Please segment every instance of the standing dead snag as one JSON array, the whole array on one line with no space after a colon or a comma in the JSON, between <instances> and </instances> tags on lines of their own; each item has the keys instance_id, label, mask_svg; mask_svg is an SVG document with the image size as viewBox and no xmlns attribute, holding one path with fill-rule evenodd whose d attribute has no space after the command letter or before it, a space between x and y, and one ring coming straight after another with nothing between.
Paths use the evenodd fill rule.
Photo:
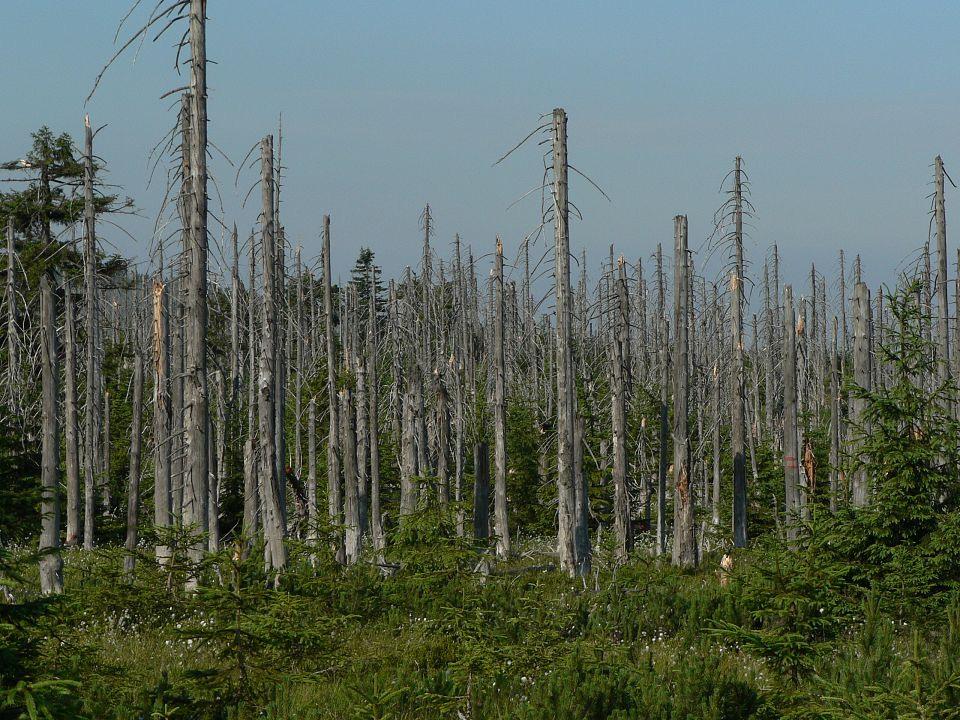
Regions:
<instances>
[{"instance_id":1,"label":"standing dead snag","mask_svg":"<svg viewBox=\"0 0 960 720\"><path fill-rule=\"evenodd\" d=\"M611 373L612 384L611 401L613 448L614 510L614 529L616 537L616 554L619 560L626 559L632 549L633 539L630 512L630 498L627 474L627 399L630 395L631 354L630 349L630 311L624 258L620 256L618 263L616 283L617 301L614 332L612 336Z\"/></svg>"},{"instance_id":2,"label":"standing dead snag","mask_svg":"<svg viewBox=\"0 0 960 720\"><path fill-rule=\"evenodd\" d=\"M125 551L123 566L125 576L130 580L134 572L138 537L138 517L142 438L141 426L144 385L144 363L140 339L140 332L136 329L133 344L133 378L132 415L130 431L130 458L128 482Z\"/></svg>"},{"instance_id":3,"label":"standing dead snag","mask_svg":"<svg viewBox=\"0 0 960 720\"><path fill-rule=\"evenodd\" d=\"M67 280L64 285L65 314L64 325L65 347L65 389L64 406L67 500L67 511L66 546L71 547L78 545L80 529L80 464L78 438L76 371L76 341L75 316L72 286Z\"/></svg>"},{"instance_id":4,"label":"standing dead snag","mask_svg":"<svg viewBox=\"0 0 960 720\"><path fill-rule=\"evenodd\" d=\"M281 506L281 479L278 475L277 449L276 445L275 376L277 348L274 333L277 326L275 288L275 247L273 157L273 138L269 134L261 142L262 243L263 281L264 286L261 337L261 354L258 390L260 469L263 506L263 526L266 545L265 560L268 569L278 571L286 564L286 549L284 544L285 528Z\"/></svg>"},{"instance_id":5,"label":"standing dead snag","mask_svg":"<svg viewBox=\"0 0 960 720\"><path fill-rule=\"evenodd\" d=\"M579 528L580 521L576 512L576 495L575 484L579 475L574 465L575 426L577 413L572 344L572 299L570 281L569 211L568 207L567 120L565 110L558 108L553 111L553 193L555 240L556 333L557 413L557 477L559 502L558 509L558 548L561 569L571 575L582 573L589 547L582 547L577 540L582 536L589 544L589 536Z\"/></svg>"},{"instance_id":6,"label":"standing dead snag","mask_svg":"<svg viewBox=\"0 0 960 720\"><path fill-rule=\"evenodd\" d=\"M327 368L328 421L329 425L327 455L327 482L328 516L331 524L335 529L341 524L342 500L340 476L340 454L338 437L339 419L337 396L337 359L333 325L334 317L332 294L330 215L323 215L322 255L324 306ZM334 539L334 551L338 558L342 557L342 542L338 539Z\"/></svg>"},{"instance_id":7,"label":"standing dead snag","mask_svg":"<svg viewBox=\"0 0 960 720\"><path fill-rule=\"evenodd\" d=\"M745 420L744 416L745 394L744 382L743 297L744 270L743 249L743 192L741 158L737 155L735 162L733 201L734 223L735 270L731 278L731 300L733 343L733 391L731 440L733 456L733 538L735 547L745 547L747 543L745 441Z\"/></svg>"},{"instance_id":8,"label":"standing dead snag","mask_svg":"<svg viewBox=\"0 0 960 720\"><path fill-rule=\"evenodd\" d=\"M378 394L379 385L378 372L378 317L375 275L371 269L369 280L369 292L366 361L368 365L367 374L369 388L368 395L369 410L368 414L369 426L370 476L370 504L371 534L374 548L378 555L383 551L385 545L382 520L380 493L379 411Z\"/></svg>"},{"instance_id":9,"label":"standing dead snag","mask_svg":"<svg viewBox=\"0 0 960 720\"><path fill-rule=\"evenodd\" d=\"M40 573L41 592L45 595L61 593L63 589L62 562L59 549L60 535L59 470L59 437L57 407L58 401L58 370L57 366L58 350L54 306L54 298L48 274L41 276L41 308L42 418L42 461L41 468L42 496L41 500Z\"/></svg>"},{"instance_id":10,"label":"standing dead snag","mask_svg":"<svg viewBox=\"0 0 960 720\"><path fill-rule=\"evenodd\" d=\"M797 523L800 511L798 494L800 485L799 466L799 438L797 396L797 384L796 319L794 313L792 286L786 285L784 289L784 318L783 405L783 454L785 506L785 521L788 544L793 548L797 535Z\"/></svg>"},{"instance_id":11,"label":"standing dead snag","mask_svg":"<svg viewBox=\"0 0 960 720\"><path fill-rule=\"evenodd\" d=\"M675 357L673 365L673 383L674 405L673 434L674 456L673 479L675 492L674 499L674 534L672 558L673 564L682 567L694 567L697 563L697 544L696 540L693 486L691 479L691 450L688 435L688 322L689 282L687 257L688 253L687 216L677 215L675 219L674 292Z\"/></svg>"},{"instance_id":12,"label":"standing dead snag","mask_svg":"<svg viewBox=\"0 0 960 720\"><path fill-rule=\"evenodd\" d=\"M496 243L494 278L496 304L493 315L494 333L493 349L494 381L493 415L494 429L495 488L494 499L494 520L497 557L506 560L510 554L510 538L507 513L506 478L507 473L506 442L505 359L504 336L504 317L506 313L504 298L503 249L499 236Z\"/></svg>"},{"instance_id":13,"label":"standing dead snag","mask_svg":"<svg viewBox=\"0 0 960 720\"><path fill-rule=\"evenodd\" d=\"M154 386L154 526L162 534L171 524L171 411L169 397L169 324L166 305L166 289L162 279L162 265L161 261L161 276L152 283ZM155 549L157 561L163 564L170 560L170 549L161 539Z\"/></svg>"},{"instance_id":14,"label":"standing dead snag","mask_svg":"<svg viewBox=\"0 0 960 720\"><path fill-rule=\"evenodd\" d=\"M84 252L86 361L84 472L84 549L92 551L94 542L94 526L95 496L97 483L96 460L98 456L100 429L100 415L99 392L100 383L97 347L99 329L96 272L97 271L94 194L93 134L88 115L85 119L84 184Z\"/></svg>"},{"instance_id":15,"label":"standing dead snag","mask_svg":"<svg viewBox=\"0 0 960 720\"><path fill-rule=\"evenodd\" d=\"M941 383L948 379L950 371L949 344L949 320L946 229L944 187L945 172L941 156L937 155L935 159L935 188L934 205L937 241L938 265L937 288L938 310L938 323L939 379Z\"/></svg>"},{"instance_id":16,"label":"standing dead snag","mask_svg":"<svg viewBox=\"0 0 960 720\"><path fill-rule=\"evenodd\" d=\"M870 392L871 388L871 316L870 291L865 283L857 282L854 289L854 336L853 340L854 384L862 391ZM852 474L851 481L851 500L854 506L863 506L867 504L869 497L868 479L864 468L856 468ZM860 396L862 392L855 392L851 402L851 421L861 439L869 430L865 425L866 419L867 400ZM857 457L857 450L863 441L857 438L853 444L852 456Z\"/></svg>"}]
</instances>

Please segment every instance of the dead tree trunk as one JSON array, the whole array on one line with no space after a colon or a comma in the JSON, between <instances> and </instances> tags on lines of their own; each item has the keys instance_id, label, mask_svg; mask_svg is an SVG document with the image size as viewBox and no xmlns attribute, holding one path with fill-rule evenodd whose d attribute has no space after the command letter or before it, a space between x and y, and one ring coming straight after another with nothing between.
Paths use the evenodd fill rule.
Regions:
<instances>
[{"instance_id":1,"label":"dead tree trunk","mask_svg":"<svg viewBox=\"0 0 960 720\"><path fill-rule=\"evenodd\" d=\"M161 277L153 281L152 294L154 381L154 526L161 536L171 526L171 411L169 399L169 327L166 303L166 289L162 280L162 265L161 261ZM162 564L170 560L170 549L161 538L155 550L157 560Z\"/></svg>"},{"instance_id":2,"label":"dead tree trunk","mask_svg":"<svg viewBox=\"0 0 960 720\"><path fill-rule=\"evenodd\" d=\"M577 474L574 464L574 438L577 413L572 348L572 304L569 260L570 256L569 229L566 112L558 107L553 113L553 189L555 240L556 327L557 409L557 453L558 513L558 549L561 570L572 576L582 571L582 548L577 545L579 526L575 505L575 486Z\"/></svg>"},{"instance_id":3,"label":"dead tree trunk","mask_svg":"<svg viewBox=\"0 0 960 720\"><path fill-rule=\"evenodd\" d=\"M94 196L93 134L88 115L85 119L84 186L84 216L85 232L84 245L85 291L86 377L85 400L84 534L84 549L92 551L94 542L94 523L96 488L98 480L96 467L98 455L100 430L99 377L99 367L97 350L98 332L98 312L96 270L97 265Z\"/></svg>"},{"instance_id":4,"label":"dead tree trunk","mask_svg":"<svg viewBox=\"0 0 960 720\"><path fill-rule=\"evenodd\" d=\"M788 543L791 548L795 545L800 508L798 495L800 486L799 469L799 438L797 396L796 318L794 314L792 286L786 285L784 289L784 370L783 452L785 513L785 524Z\"/></svg>"},{"instance_id":5,"label":"dead tree trunk","mask_svg":"<svg viewBox=\"0 0 960 720\"><path fill-rule=\"evenodd\" d=\"M58 344L56 330L54 299L49 277L46 273L41 277L41 303L42 351L41 357L42 387L42 461L41 468L42 494L41 498L40 575L41 590L44 595L59 594L63 591L62 562L60 554L59 450L59 439L57 407L58 403Z\"/></svg>"},{"instance_id":6,"label":"dead tree trunk","mask_svg":"<svg viewBox=\"0 0 960 720\"><path fill-rule=\"evenodd\" d=\"M13 218L10 214L7 219L6 236L6 247L7 257L5 291L6 301L7 359L7 391L11 400L11 406L16 406L19 394L20 368L17 338L17 305L15 275L15 266L16 260L14 244L14 233Z\"/></svg>"},{"instance_id":7,"label":"dead tree trunk","mask_svg":"<svg viewBox=\"0 0 960 720\"><path fill-rule=\"evenodd\" d=\"M833 344L830 359L830 423L829 428L830 450L830 486L829 507L831 512L835 512L837 508L837 502L840 485L840 434L839 430L840 414L840 403L839 392L840 388L838 334L838 319L834 315L833 332Z\"/></svg>"},{"instance_id":8,"label":"dead tree trunk","mask_svg":"<svg viewBox=\"0 0 960 720\"><path fill-rule=\"evenodd\" d=\"M687 217L678 215L675 219L674 298L675 355L673 366L674 413L673 430L674 456L673 482L674 486L674 536L672 556L673 564L682 567L694 567L697 563L697 546L695 529L694 497L690 474L691 450L688 435L688 315L689 285L687 255Z\"/></svg>"},{"instance_id":9,"label":"dead tree trunk","mask_svg":"<svg viewBox=\"0 0 960 720\"><path fill-rule=\"evenodd\" d=\"M378 364L378 313L375 275L371 271L369 281L369 292L366 363L367 361L368 397L369 449L370 455L370 502L371 534L374 548L379 557L385 546L382 518L380 490L380 455L379 410L378 395L379 387Z\"/></svg>"},{"instance_id":10,"label":"dead tree trunk","mask_svg":"<svg viewBox=\"0 0 960 720\"><path fill-rule=\"evenodd\" d=\"M138 537L138 515L141 471L142 425L144 383L144 362L138 330L134 341L133 364L133 385L130 434L130 459L128 479L125 550L123 565L124 575L128 580L132 579L135 567Z\"/></svg>"},{"instance_id":11,"label":"dead tree trunk","mask_svg":"<svg viewBox=\"0 0 960 720\"><path fill-rule=\"evenodd\" d=\"M938 155L935 159L935 193L934 204L937 239L938 265L937 290L938 306L938 321L939 379L941 383L948 379L950 371L949 348L949 320L946 225L944 193L944 170L942 158Z\"/></svg>"},{"instance_id":12,"label":"dead tree trunk","mask_svg":"<svg viewBox=\"0 0 960 720\"><path fill-rule=\"evenodd\" d=\"M207 488L209 468L208 447L208 400L206 362L207 310L207 109L205 17L206 0L191 0L189 22L189 39L191 51L191 77L190 190L191 198L190 229L186 251L187 268L185 302L184 434L186 462L189 468L189 479L185 487L184 524L199 533L207 531ZM198 538L190 547L189 555L193 562L199 562L204 548Z\"/></svg>"},{"instance_id":13,"label":"dead tree trunk","mask_svg":"<svg viewBox=\"0 0 960 720\"><path fill-rule=\"evenodd\" d=\"M735 270L731 280L731 316L733 335L733 391L731 440L733 459L733 538L735 547L745 547L747 543L745 443L745 426L744 415L745 393L744 383L743 298L744 267L743 252L743 204L741 174L741 158L737 156L735 162L734 187L734 216Z\"/></svg>"},{"instance_id":14,"label":"dead tree trunk","mask_svg":"<svg viewBox=\"0 0 960 720\"><path fill-rule=\"evenodd\" d=\"M276 438L275 375L277 348L275 333L277 325L275 287L275 250L273 148L273 138L269 134L261 142L262 238L263 282L264 286L261 337L261 354L259 378L259 443L261 466L264 535L266 543L265 554L266 565L269 570L278 571L286 564L286 549L284 544L285 526L281 504L282 481L278 474Z\"/></svg>"},{"instance_id":15,"label":"dead tree trunk","mask_svg":"<svg viewBox=\"0 0 960 720\"><path fill-rule=\"evenodd\" d=\"M627 444L627 405L630 394L631 351L630 344L630 311L625 264L622 255L618 262L616 322L612 340L612 391L611 396L614 498L614 530L616 538L616 555L619 560L625 560L632 549L633 537L630 513L630 498L628 478Z\"/></svg>"},{"instance_id":16,"label":"dead tree trunk","mask_svg":"<svg viewBox=\"0 0 960 720\"><path fill-rule=\"evenodd\" d=\"M342 545L338 528L341 524L342 500L340 476L340 452L338 439L339 419L337 396L337 358L333 324L334 318L332 290L330 215L323 215L323 249L322 253L327 371L328 419L329 426L327 456L327 492L329 521L334 529L334 552L338 559L342 559Z\"/></svg>"},{"instance_id":17,"label":"dead tree trunk","mask_svg":"<svg viewBox=\"0 0 960 720\"><path fill-rule=\"evenodd\" d=\"M869 392L871 388L871 339L870 335L871 323L870 291L865 283L858 282L854 289L854 335L853 342L854 384L863 390ZM851 499L854 506L860 507L867 504L869 497L868 479L864 468L857 468L853 473L851 479ZM858 434L862 437L867 433L866 420L867 401L857 393L851 400L851 420ZM857 457L857 450L862 442L859 438L853 444L853 457Z\"/></svg>"},{"instance_id":18,"label":"dead tree trunk","mask_svg":"<svg viewBox=\"0 0 960 720\"><path fill-rule=\"evenodd\" d=\"M658 498L657 539L656 551L658 555L665 554L667 549L667 491L669 424L669 400L671 381L669 339L669 326L666 317L665 294L662 259L662 248L658 243L657 252L658 303L658 343L660 350L660 374L659 442L658 485L657 494Z\"/></svg>"},{"instance_id":19,"label":"dead tree trunk","mask_svg":"<svg viewBox=\"0 0 960 720\"><path fill-rule=\"evenodd\" d=\"M65 398L64 398L67 510L66 547L74 547L79 543L80 523L80 463L78 437L76 372L76 350L75 317L73 291L70 282L66 281L64 285L65 313L64 325L65 345Z\"/></svg>"},{"instance_id":20,"label":"dead tree trunk","mask_svg":"<svg viewBox=\"0 0 960 720\"><path fill-rule=\"evenodd\" d=\"M494 278L496 304L493 315L494 331L493 353L494 379L493 418L494 424L494 461L495 465L494 518L497 557L501 559L510 558L510 536L508 524L506 478L507 474L506 437L505 362L504 329L504 318L507 310L504 302L503 253L502 244L498 236L496 244Z\"/></svg>"}]
</instances>

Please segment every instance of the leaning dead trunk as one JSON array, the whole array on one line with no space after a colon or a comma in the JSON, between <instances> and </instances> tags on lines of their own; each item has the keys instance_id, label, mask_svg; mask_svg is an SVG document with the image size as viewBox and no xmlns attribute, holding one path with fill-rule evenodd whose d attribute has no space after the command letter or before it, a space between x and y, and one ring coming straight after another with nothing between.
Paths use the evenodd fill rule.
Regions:
<instances>
[{"instance_id":1,"label":"leaning dead trunk","mask_svg":"<svg viewBox=\"0 0 960 720\"><path fill-rule=\"evenodd\" d=\"M57 407L58 401L58 345L55 320L54 299L48 274L41 276L42 398L42 458L41 471L42 493L41 501L40 572L41 591L45 595L61 593L63 589L62 564L59 547L60 531L59 474L59 437Z\"/></svg>"}]
</instances>

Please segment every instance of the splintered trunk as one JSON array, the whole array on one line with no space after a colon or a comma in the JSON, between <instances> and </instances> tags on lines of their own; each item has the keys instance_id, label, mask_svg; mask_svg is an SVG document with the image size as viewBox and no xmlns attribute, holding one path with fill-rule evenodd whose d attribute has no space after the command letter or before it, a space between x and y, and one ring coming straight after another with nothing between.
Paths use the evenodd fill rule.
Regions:
<instances>
[{"instance_id":1,"label":"splintered trunk","mask_svg":"<svg viewBox=\"0 0 960 720\"><path fill-rule=\"evenodd\" d=\"M575 485L578 474L574 465L574 440L577 411L572 346L572 300L570 284L570 259L566 112L558 107L553 113L553 189L555 241L556 331L557 419L558 546L561 570L572 576L582 572L583 548L578 546L579 521L575 505L576 496Z\"/></svg>"},{"instance_id":2,"label":"splintered trunk","mask_svg":"<svg viewBox=\"0 0 960 720\"><path fill-rule=\"evenodd\" d=\"M866 391L871 390L871 318L870 291L865 283L859 282L854 287L854 335L853 342L854 384ZM862 442L861 438L869 431L866 425L867 399L855 396L851 400L851 420L856 432L860 437L855 440L853 454L854 458ZM864 468L858 468L853 472L851 480L851 499L854 506L860 507L867 504L869 497L868 479Z\"/></svg>"},{"instance_id":3,"label":"splintered trunk","mask_svg":"<svg viewBox=\"0 0 960 720\"><path fill-rule=\"evenodd\" d=\"M627 404L630 391L631 352L630 343L630 312L625 264L622 255L618 263L616 320L612 341L613 350L611 359L612 369L611 377L612 381L611 406L612 418L614 503L614 530L616 538L616 555L619 560L625 560L632 549L633 539L630 512L630 499L628 479L627 443Z\"/></svg>"},{"instance_id":4,"label":"splintered trunk","mask_svg":"<svg viewBox=\"0 0 960 720\"><path fill-rule=\"evenodd\" d=\"M75 317L73 291L68 280L64 285L65 313L64 325L65 345L65 395L64 400L66 487L67 509L66 547L74 547L79 543L80 523L80 464L78 438L76 371L76 350Z\"/></svg>"},{"instance_id":5,"label":"splintered trunk","mask_svg":"<svg viewBox=\"0 0 960 720\"><path fill-rule=\"evenodd\" d=\"M130 459L128 481L125 551L123 564L124 574L128 579L132 579L135 567L138 537L138 516L141 468L142 432L142 411L144 388L144 359L140 347L139 338L134 338L135 346L133 356L134 367L130 435Z\"/></svg>"},{"instance_id":6,"label":"splintered trunk","mask_svg":"<svg viewBox=\"0 0 960 720\"><path fill-rule=\"evenodd\" d=\"M689 396L688 377L688 315L689 285L687 255L687 216L677 216L675 220L674 297L675 355L673 366L674 413L673 424L674 462L673 472L674 496L674 538L672 556L673 564L682 567L694 567L697 562L697 552L693 488L691 480L691 450L688 435L688 400Z\"/></svg>"},{"instance_id":7,"label":"splintered trunk","mask_svg":"<svg viewBox=\"0 0 960 720\"><path fill-rule=\"evenodd\" d=\"M475 540L482 544L489 539L489 449L486 441L480 441L474 445L474 495L473 516L474 536Z\"/></svg>"},{"instance_id":8,"label":"splintered trunk","mask_svg":"<svg viewBox=\"0 0 960 720\"><path fill-rule=\"evenodd\" d=\"M494 389L493 406L495 479L494 502L494 527L497 557L506 560L510 554L510 537L508 524L506 479L507 473L506 438L505 361L504 332L504 317L506 313L504 298L503 271L503 250L501 241L498 236L496 245L494 277L496 304L493 315L494 331L493 353L494 375Z\"/></svg>"},{"instance_id":9,"label":"splintered trunk","mask_svg":"<svg viewBox=\"0 0 960 720\"><path fill-rule=\"evenodd\" d=\"M98 307L96 273L97 262L96 254L95 214L93 189L94 177L93 148L93 135L88 115L85 119L84 186L84 250L86 365L84 462L84 549L92 551L94 543L95 503L97 480L97 467L100 429L99 378L99 359L97 351L98 333Z\"/></svg>"},{"instance_id":10,"label":"splintered trunk","mask_svg":"<svg viewBox=\"0 0 960 720\"><path fill-rule=\"evenodd\" d=\"M261 355L259 373L258 405L259 423L260 474L262 479L263 523L265 542L265 563L268 570L280 570L286 563L286 549L284 543L285 527L281 505L281 479L278 475L276 438L275 375L277 347L274 333L277 326L275 288L274 186L273 177L273 137L268 135L261 142L262 237L263 283L264 287L261 335Z\"/></svg>"},{"instance_id":11,"label":"splintered trunk","mask_svg":"<svg viewBox=\"0 0 960 720\"><path fill-rule=\"evenodd\" d=\"M189 37L191 52L191 83L190 184L191 204L190 230L187 236L186 259L187 267L184 315L185 353L184 384L184 425L185 455L188 473L184 504L184 524L198 534L208 530L207 505L207 488L209 468L208 429L208 398L206 364L207 346L207 112L205 17L206 0L190 0ZM189 548L190 559L196 563L202 558L203 546L198 537Z\"/></svg>"},{"instance_id":12,"label":"splintered trunk","mask_svg":"<svg viewBox=\"0 0 960 720\"><path fill-rule=\"evenodd\" d=\"M797 393L797 349L796 319L794 314L792 286L786 285L784 289L784 336L783 387L784 391L783 430L783 453L785 512L785 523L788 543L791 548L795 546L800 508L798 495L800 486L799 467L799 439Z\"/></svg>"},{"instance_id":13,"label":"splintered trunk","mask_svg":"<svg viewBox=\"0 0 960 720\"><path fill-rule=\"evenodd\" d=\"M41 305L42 445L41 479L42 483L40 553L40 580L41 590L44 595L57 594L63 592L62 563L60 552L59 452L59 437L57 407L58 401L58 344L55 319L54 298L48 274L41 276Z\"/></svg>"},{"instance_id":14,"label":"splintered trunk","mask_svg":"<svg viewBox=\"0 0 960 720\"><path fill-rule=\"evenodd\" d=\"M334 529L341 525L342 500L340 476L340 451L338 438L339 420L337 397L337 359L333 325L334 319L332 292L330 221L329 215L323 215L323 281L327 367L328 420L329 425L327 455L327 492L329 521ZM339 560L342 556L342 544L339 538L340 532L335 530L334 551Z\"/></svg>"},{"instance_id":15,"label":"splintered trunk","mask_svg":"<svg viewBox=\"0 0 960 720\"><path fill-rule=\"evenodd\" d=\"M154 525L160 537L154 552L159 563L167 563L170 558L170 549L165 543L161 535L171 526L171 412L169 392L169 328L166 304L166 289L162 279L157 278L152 284L152 314L154 377Z\"/></svg>"}]
</instances>

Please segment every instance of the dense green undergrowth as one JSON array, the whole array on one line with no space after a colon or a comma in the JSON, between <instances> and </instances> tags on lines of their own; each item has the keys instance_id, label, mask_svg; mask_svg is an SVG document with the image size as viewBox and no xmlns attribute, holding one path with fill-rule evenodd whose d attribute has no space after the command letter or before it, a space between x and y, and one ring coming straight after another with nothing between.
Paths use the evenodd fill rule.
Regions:
<instances>
[{"instance_id":1,"label":"dense green undergrowth","mask_svg":"<svg viewBox=\"0 0 960 720\"><path fill-rule=\"evenodd\" d=\"M944 589L913 614L858 583L858 577L812 544L798 553L767 548L741 553L726 584L719 580L716 558L707 557L700 573L684 573L644 554L617 568L606 568L598 555L596 573L587 580L572 580L544 567L534 554L486 574L476 572L477 551L457 538L446 517L433 510L415 518L386 559L401 568L385 576L372 562L345 569L300 550L274 590L255 552L243 560L233 547L205 562L198 591L184 594L177 571L163 570L143 557L133 583L123 581L117 552L66 553L66 595L45 599L34 597L29 576L16 583L13 559L4 558L4 573L18 603L0 606L0 655L5 704L0 717L36 716L107 718L597 718L954 717L960 704L960 615L954 591Z\"/></svg>"}]
</instances>

